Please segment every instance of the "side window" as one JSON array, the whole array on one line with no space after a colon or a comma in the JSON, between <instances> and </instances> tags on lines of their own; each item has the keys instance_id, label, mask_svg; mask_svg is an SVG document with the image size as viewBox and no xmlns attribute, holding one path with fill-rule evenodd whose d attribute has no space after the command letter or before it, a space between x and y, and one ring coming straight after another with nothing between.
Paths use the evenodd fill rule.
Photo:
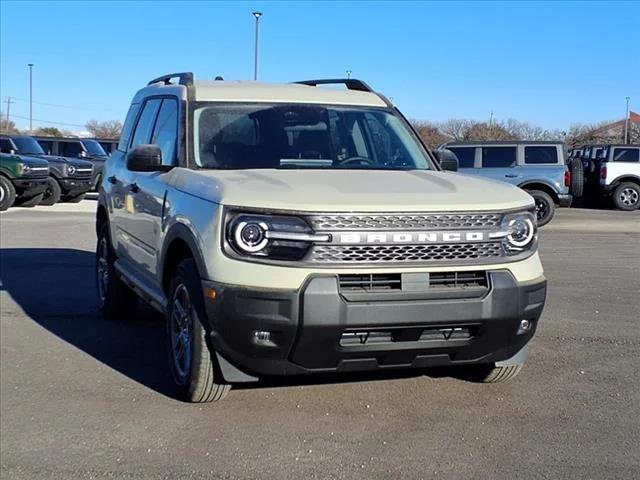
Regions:
<instances>
[{"instance_id":1,"label":"side window","mask_svg":"<svg viewBox=\"0 0 640 480\"><path fill-rule=\"evenodd\" d=\"M474 168L475 160L475 147L452 147L448 149L455 154L458 159L459 163L459 168Z\"/></svg>"},{"instance_id":2,"label":"side window","mask_svg":"<svg viewBox=\"0 0 640 480\"><path fill-rule=\"evenodd\" d=\"M132 104L129 109L125 121L117 148L119 151L126 152L132 132L133 128L140 106L140 104Z\"/></svg>"},{"instance_id":3,"label":"side window","mask_svg":"<svg viewBox=\"0 0 640 480\"><path fill-rule=\"evenodd\" d=\"M172 99L164 99L157 118L151 143L158 145L162 151L162 160L164 165L175 165L175 158L177 142L178 110L178 105L176 100Z\"/></svg>"},{"instance_id":4,"label":"side window","mask_svg":"<svg viewBox=\"0 0 640 480\"><path fill-rule=\"evenodd\" d=\"M502 168L516 166L516 146L512 147L482 147L482 168Z\"/></svg>"},{"instance_id":5,"label":"side window","mask_svg":"<svg viewBox=\"0 0 640 480\"><path fill-rule=\"evenodd\" d=\"M53 155L54 153L53 146L53 142L51 141L41 140L37 140L40 145L45 152L45 153L49 155Z\"/></svg>"},{"instance_id":6,"label":"side window","mask_svg":"<svg viewBox=\"0 0 640 480\"><path fill-rule=\"evenodd\" d=\"M13 148L12 144L11 143L8 139L0 139L0 152L5 153L10 153Z\"/></svg>"},{"instance_id":7,"label":"side window","mask_svg":"<svg viewBox=\"0 0 640 480\"><path fill-rule=\"evenodd\" d=\"M80 142L75 142L59 141L58 146L58 154L65 157L76 158L83 150Z\"/></svg>"},{"instance_id":8,"label":"side window","mask_svg":"<svg viewBox=\"0 0 640 480\"><path fill-rule=\"evenodd\" d=\"M557 147L553 146L525 146L525 158L524 160L525 164L558 164Z\"/></svg>"},{"instance_id":9,"label":"side window","mask_svg":"<svg viewBox=\"0 0 640 480\"><path fill-rule=\"evenodd\" d=\"M613 155L613 162L640 162L640 148L615 148Z\"/></svg>"},{"instance_id":10,"label":"side window","mask_svg":"<svg viewBox=\"0 0 640 480\"><path fill-rule=\"evenodd\" d=\"M154 126L157 114L161 103L161 99L153 99L146 102L137 123L131 144L131 147L142 144L150 144L152 131Z\"/></svg>"}]
</instances>

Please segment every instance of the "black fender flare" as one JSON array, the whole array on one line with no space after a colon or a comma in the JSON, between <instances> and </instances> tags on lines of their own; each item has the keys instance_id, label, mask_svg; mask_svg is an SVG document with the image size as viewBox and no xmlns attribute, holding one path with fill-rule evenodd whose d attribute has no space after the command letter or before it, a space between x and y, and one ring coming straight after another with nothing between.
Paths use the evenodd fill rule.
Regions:
<instances>
[{"instance_id":1,"label":"black fender flare","mask_svg":"<svg viewBox=\"0 0 640 480\"><path fill-rule=\"evenodd\" d=\"M200 249L193 233L188 227L181 223L174 223L169 229L164 239L161 251L160 252L158 266L158 278L163 279L165 274L164 270L168 251L174 240L178 239L183 241L188 247L196 264L199 276L202 280L207 278L207 269L201 249Z\"/></svg>"},{"instance_id":2,"label":"black fender flare","mask_svg":"<svg viewBox=\"0 0 640 480\"><path fill-rule=\"evenodd\" d=\"M640 183L640 176L632 174L623 174L617 177L612 181L610 183L611 188L615 188L618 184L628 180L633 181L635 181L635 183Z\"/></svg>"},{"instance_id":3,"label":"black fender flare","mask_svg":"<svg viewBox=\"0 0 640 480\"><path fill-rule=\"evenodd\" d=\"M532 179L534 180L527 180L517 186L520 188L526 190L529 186L538 184L543 185L550 189L553 193L554 199L557 203L559 193L556 187L546 180L538 180Z\"/></svg>"}]
</instances>

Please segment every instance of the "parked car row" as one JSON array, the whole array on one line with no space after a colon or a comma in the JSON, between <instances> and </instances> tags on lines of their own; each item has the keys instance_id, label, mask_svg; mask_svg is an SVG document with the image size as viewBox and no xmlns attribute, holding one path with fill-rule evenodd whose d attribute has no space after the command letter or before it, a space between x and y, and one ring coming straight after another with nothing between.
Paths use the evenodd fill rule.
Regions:
<instances>
[{"instance_id":1,"label":"parked car row","mask_svg":"<svg viewBox=\"0 0 640 480\"><path fill-rule=\"evenodd\" d=\"M51 150L45 151L40 143L33 136L3 135L0 139L0 212L14 205L29 207L37 205L52 205L58 202L80 202L87 192L96 186L100 178L95 174L94 163L83 159L51 154Z\"/></svg>"},{"instance_id":2,"label":"parked car row","mask_svg":"<svg viewBox=\"0 0 640 480\"><path fill-rule=\"evenodd\" d=\"M571 205L573 198L582 196L583 178L583 169L580 160L565 162L564 145L560 142L536 142L515 141L511 142L459 142L442 145L438 151L449 150L457 158L460 171L465 174L481 176L510 183L527 191L535 200L538 225L543 226L550 222L554 215L556 206L567 207Z\"/></svg>"},{"instance_id":3,"label":"parked car row","mask_svg":"<svg viewBox=\"0 0 640 480\"><path fill-rule=\"evenodd\" d=\"M584 181L585 194L593 198L609 198L617 209L630 211L640 208L640 144L612 145L590 145L574 148L569 151L569 158L582 163L585 172Z\"/></svg>"}]
</instances>

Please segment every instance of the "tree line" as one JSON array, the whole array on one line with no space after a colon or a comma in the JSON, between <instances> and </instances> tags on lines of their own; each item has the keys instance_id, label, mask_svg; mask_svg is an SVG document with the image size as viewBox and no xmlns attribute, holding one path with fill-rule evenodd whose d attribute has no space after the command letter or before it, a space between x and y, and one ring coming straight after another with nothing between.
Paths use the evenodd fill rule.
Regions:
<instances>
[{"instance_id":1,"label":"tree line","mask_svg":"<svg viewBox=\"0 0 640 480\"><path fill-rule=\"evenodd\" d=\"M30 134L40 136L63 137L76 137L77 133L67 130L61 130L56 127L39 127L31 133L27 130L22 130L18 129L12 120L8 120L4 114L0 113L0 132L7 134ZM103 139L119 139L122 129L122 123L117 120L99 121L92 119L85 124L86 131L90 133L92 137Z\"/></svg>"}]
</instances>

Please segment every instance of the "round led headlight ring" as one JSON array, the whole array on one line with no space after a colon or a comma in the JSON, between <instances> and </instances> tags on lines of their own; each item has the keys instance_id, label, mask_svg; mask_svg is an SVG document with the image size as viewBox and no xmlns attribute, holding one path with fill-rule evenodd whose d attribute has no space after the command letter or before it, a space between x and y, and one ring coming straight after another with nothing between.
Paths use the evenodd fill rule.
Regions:
<instances>
[{"instance_id":1,"label":"round led headlight ring","mask_svg":"<svg viewBox=\"0 0 640 480\"><path fill-rule=\"evenodd\" d=\"M535 234L535 227L531 219L527 217L517 217L519 218L514 218L509 221L508 226L510 232L507 237L510 246L518 248L523 248L530 244Z\"/></svg>"},{"instance_id":2,"label":"round led headlight ring","mask_svg":"<svg viewBox=\"0 0 640 480\"><path fill-rule=\"evenodd\" d=\"M268 227L265 223L261 222L259 223L242 221L233 226L233 238L237 247L243 251L249 253L255 253L260 251L267 245L268 241L266 234Z\"/></svg>"}]
</instances>

